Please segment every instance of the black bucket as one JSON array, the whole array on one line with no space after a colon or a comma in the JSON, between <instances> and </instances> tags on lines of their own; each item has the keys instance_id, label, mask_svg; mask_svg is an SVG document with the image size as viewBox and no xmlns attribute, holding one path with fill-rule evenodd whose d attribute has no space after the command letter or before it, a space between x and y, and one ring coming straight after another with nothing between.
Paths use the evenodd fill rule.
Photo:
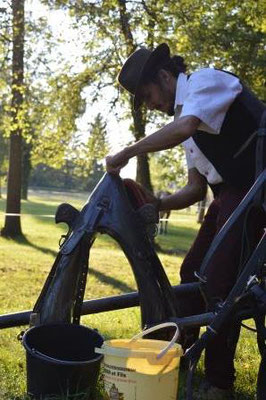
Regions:
<instances>
[{"instance_id":1,"label":"black bucket","mask_svg":"<svg viewBox=\"0 0 266 400\"><path fill-rule=\"evenodd\" d=\"M61 396L71 395L71 398L78 399L80 398L93 399L100 368L100 364L103 356L99 355L94 352L95 347L101 347L103 340L102 336L94 330L83 326L71 324L56 324L51 325L46 325L30 328L23 336L22 341L26 350L27 372L27 394L36 399L43 399L48 397L57 398Z\"/></svg>"}]
</instances>

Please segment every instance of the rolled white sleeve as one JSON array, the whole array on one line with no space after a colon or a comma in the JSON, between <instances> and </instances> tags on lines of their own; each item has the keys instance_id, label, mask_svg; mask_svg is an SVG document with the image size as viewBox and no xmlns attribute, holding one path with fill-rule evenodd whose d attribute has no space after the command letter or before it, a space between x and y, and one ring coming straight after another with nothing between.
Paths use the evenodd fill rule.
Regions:
<instances>
[{"instance_id":1,"label":"rolled white sleeve","mask_svg":"<svg viewBox=\"0 0 266 400\"><path fill-rule=\"evenodd\" d=\"M219 134L226 113L238 94L242 91L242 86L238 78L225 72L209 68L205 68L193 73L188 80L188 86L181 113L179 118L190 115L196 116L198 118L202 121L198 129L201 130L205 130L210 133Z\"/></svg>"},{"instance_id":2,"label":"rolled white sleeve","mask_svg":"<svg viewBox=\"0 0 266 400\"><path fill-rule=\"evenodd\" d=\"M183 148L184 146L186 156L187 164L188 169L196 168L206 179L210 184L215 184L219 183L223 181L222 177L220 175L212 164L205 156L198 147L194 141L192 137L190 137L182 143Z\"/></svg>"}]
</instances>

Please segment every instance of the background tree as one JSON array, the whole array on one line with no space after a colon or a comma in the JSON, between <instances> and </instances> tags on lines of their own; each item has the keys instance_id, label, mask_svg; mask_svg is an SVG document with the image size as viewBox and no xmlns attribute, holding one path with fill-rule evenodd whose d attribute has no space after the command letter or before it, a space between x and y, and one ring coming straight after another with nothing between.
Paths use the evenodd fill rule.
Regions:
<instances>
[{"instance_id":1,"label":"background tree","mask_svg":"<svg viewBox=\"0 0 266 400\"><path fill-rule=\"evenodd\" d=\"M147 119L147 115L145 110L140 110L135 113L133 109L133 102L125 92L119 90L116 78L123 61L140 45L145 45L152 48L158 41L162 30L155 28L161 14L161 8L164 2L152 1L141 1L131 2L124 0L118 0L108 1L98 0L92 3L88 1L81 1L77 2L73 1L43 1L51 7L61 7L68 9L74 20L77 27L85 24L88 28L88 38L84 54L84 59L91 67L94 72L94 87L95 99L100 100L101 91L108 85L115 89L110 104L111 110L116 111L116 116L121 119L121 114L119 107L115 109L119 97L127 107L128 112L123 112L123 118L132 120L130 128L136 141L145 136L145 130ZM142 155L137 158L137 180L151 190L151 184L148 160L147 155ZM158 35L157 42L154 38ZM149 29L145 30L148 25Z\"/></svg>"},{"instance_id":2,"label":"background tree","mask_svg":"<svg viewBox=\"0 0 266 400\"><path fill-rule=\"evenodd\" d=\"M20 214L21 184L21 171L22 149L22 127L24 123L23 97L24 87L24 0L12 0L12 27L13 31L12 40L13 47L12 56L12 93L11 108L10 112L11 116L11 130L10 141L9 164L8 179L7 194L6 213L11 213ZM2 235L10 237L14 237L22 234L20 220L20 215L14 216L10 216L6 215L5 224L2 230Z\"/></svg>"},{"instance_id":3,"label":"background tree","mask_svg":"<svg viewBox=\"0 0 266 400\"><path fill-rule=\"evenodd\" d=\"M250 86L258 94L261 99L265 99L265 50L264 46L265 40L265 5L263 0L254 1L250 0L244 0L240 2L236 0L223 0L219 1L205 0L180 0L177 8L175 0L168 0L169 15L173 15L175 10L177 16L171 21L174 34L174 39L171 47L184 55L191 70L201 67L211 66L231 71L235 73Z\"/></svg>"},{"instance_id":4,"label":"background tree","mask_svg":"<svg viewBox=\"0 0 266 400\"><path fill-rule=\"evenodd\" d=\"M27 191L31 170L39 163L45 163L49 166L59 168L65 163L65 152L71 140L77 129L76 120L84 111L84 101L81 96L84 85L89 83L87 71L78 75L71 72L72 66L68 64L59 48L63 41L57 41L45 17L35 19L28 11L27 30L27 40L29 44L27 48L27 63L26 61L27 74L25 98L27 113L28 129L23 148L23 169L22 192L23 198L27 198ZM40 52L40 43L42 44Z\"/></svg>"},{"instance_id":5,"label":"background tree","mask_svg":"<svg viewBox=\"0 0 266 400\"><path fill-rule=\"evenodd\" d=\"M26 46L22 47L25 55L23 62L23 91L20 92L23 97L23 105L18 113L21 142L21 151L22 163L12 149L10 153L17 161L17 167L23 165L19 172L21 177L19 182L12 179L13 184L19 192L18 183L22 190L22 198L27 199L28 183L32 166L36 165L38 154L40 155L39 163L45 154L49 164L61 166L64 161L64 152L76 130L75 119L84 112L83 101L80 95L85 83L88 84L87 73L79 74L77 79L65 62L60 62L61 55L59 51L51 52L55 45L53 36L47 24L46 18L33 19L29 8L26 12L26 18L23 18L24 32L26 39ZM12 34L9 29L12 24L12 9L8 5L2 10L1 21L4 28L0 37L0 61L2 65L0 81L0 96L2 101L3 129L5 136L12 136L13 131L12 112L12 101L15 87L18 91L18 86L12 86L12 77L9 72L12 61ZM56 54L56 60L61 69L55 67L55 62L51 55ZM12 218L11 224L19 217L7 217L7 221ZM7 201L10 209L10 200L10 196ZM3 234L8 231L5 226ZM16 192L12 189L13 197ZM25 3L30 6L31 1ZM53 151L48 150L53 147ZM54 156L49 158L50 154Z\"/></svg>"},{"instance_id":6,"label":"background tree","mask_svg":"<svg viewBox=\"0 0 266 400\"><path fill-rule=\"evenodd\" d=\"M38 120L38 123L34 124L34 133L32 155L32 161L33 165L37 165L37 163L41 162L55 168L60 168L65 164L66 154L70 152L69 147L73 137L77 131L77 118L85 112L85 101L81 95L83 88L89 84L89 74L86 69L82 74L67 74L66 71L56 74L47 81L48 85L47 90L39 89L38 100L32 110L34 115L33 119ZM40 101L40 93L42 97L42 101Z\"/></svg>"},{"instance_id":7,"label":"background tree","mask_svg":"<svg viewBox=\"0 0 266 400\"><path fill-rule=\"evenodd\" d=\"M4 123L4 111L6 103L8 80L8 72L7 65L6 61L9 55L9 50L6 44L7 42L10 43L10 39L7 32L8 28L8 20L6 14L6 8L0 8L0 21L1 25L0 42L0 196L1 198L2 181L6 178L8 165L8 140L5 136Z\"/></svg>"},{"instance_id":8,"label":"background tree","mask_svg":"<svg viewBox=\"0 0 266 400\"><path fill-rule=\"evenodd\" d=\"M22 171L21 192L21 198L24 200L28 200L28 191L30 174L32 169L31 156L32 147L32 143L25 140L23 140L22 147Z\"/></svg>"},{"instance_id":9,"label":"background tree","mask_svg":"<svg viewBox=\"0 0 266 400\"><path fill-rule=\"evenodd\" d=\"M20 214L21 187L23 188L22 197L27 198L27 184L29 172L31 167L30 156L30 114L27 107L30 102L26 102L28 78L29 76L27 69L31 57L30 46L27 47L26 52L27 57L25 57L25 26L27 32L33 32L30 28L30 23L25 22L25 1L13 1L10 3L4 3L5 7L1 9L1 23L2 33L0 37L1 70L0 89L0 96L2 104L1 117L2 121L1 128L5 137L9 137L10 144L8 176L7 199L6 207L7 213L11 213ZM2 234L11 237L16 236L21 234L20 215L12 216L6 215L5 224ZM40 23L35 31L35 38L42 27ZM34 63L34 69L38 65ZM26 39L30 39L28 35ZM32 74L32 77L37 75Z\"/></svg>"},{"instance_id":10,"label":"background tree","mask_svg":"<svg viewBox=\"0 0 266 400\"><path fill-rule=\"evenodd\" d=\"M222 1L198 0L181 0L177 5L175 1L149 0L96 0L92 2L85 0L42 0L43 4L49 5L52 9L59 8L68 12L84 46L82 57L84 64L83 72L73 72L73 59L67 64L61 56L45 17L40 18L35 22L31 17L30 6L34 6L34 2L27 0L28 9L26 13L26 38L23 83L23 106L19 114L23 151L23 171L27 172L23 178L24 198L26 194L29 171L41 163L53 168L67 168L74 177L79 166L72 166L77 162L69 157L73 150L73 137L78 130L77 121L80 116L87 111L84 90L89 87L90 104L96 102L101 106L109 100L110 112L119 120L130 121L129 128L135 141L144 136L149 129L151 114L144 109L134 114L132 101L127 93L118 86L116 78L121 66L130 53L142 45L153 48L162 42L167 42L170 46L172 54L177 53L186 57L190 72L200 67L209 65L235 71L264 98L263 41L263 4L261 0L255 2L244 0L240 3L235 0ZM10 123L11 111L7 106L13 87L9 72L11 63L12 41L10 30L10 17L7 12L9 5L0 10L1 25L0 50L1 75L0 80L0 94L4 107L3 127L5 136L14 133L14 125ZM137 168L137 180L147 187L152 188L148 162L150 157L138 157ZM162 155L163 168L173 168L174 159L170 152ZM166 174L175 178L171 170ZM53 54L57 57L56 63Z\"/></svg>"},{"instance_id":11,"label":"background tree","mask_svg":"<svg viewBox=\"0 0 266 400\"><path fill-rule=\"evenodd\" d=\"M235 0L212 1L208 0L182 0L178 2L171 0L167 1L153 0L114 0L110 1L100 0L90 1L82 0L78 2L71 0L42 0L52 8L57 7L68 10L73 19L73 25L78 29L82 26L87 26L88 38L84 52L84 60L94 72L94 82L91 87L94 87L95 100L101 101L101 94L105 92L106 86L113 86L113 96L110 100L111 111L119 118L131 120L131 124L129 128L132 132L134 140L138 140L145 135L150 115L143 109L134 114L132 102L127 93L119 88L116 80L117 74L126 58L139 46L145 46L152 48L162 42L167 42L170 46L172 54L180 54L186 57L190 72L200 67L213 66L234 71L249 84L262 96L264 79L263 66L263 32L262 28L263 18L263 4L261 0L254 2L250 0L243 0L241 3ZM137 162L137 180L151 189L151 183L147 157L139 156ZM249 61L252 54L252 63Z\"/></svg>"},{"instance_id":12,"label":"background tree","mask_svg":"<svg viewBox=\"0 0 266 400\"><path fill-rule=\"evenodd\" d=\"M187 171L186 166L185 153L183 148L179 146L175 148L153 154L150 160L151 168L152 173L151 173L153 185L155 191L168 191L173 192L177 190L183 186L186 182L187 178Z\"/></svg>"},{"instance_id":13,"label":"background tree","mask_svg":"<svg viewBox=\"0 0 266 400\"><path fill-rule=\"evenodd\" d=\"M109 150L109 145L107 137L106 127L106 123L100 113L98 113L95 118L93 122L89 125L89 136L87 142L79 142L78 145L73 144L73 151L69 153L73 163L75 167L74 171L77 176L86 178L87 179L96 174L99 177L103 175L103 171L104 159L107 154ZM87 185L86 189L90 188Z\"/></svg>"},{"instance_id":14,"label":"background tree","mask_svg":"<svg viewBox=\"0 0 266 400\"><path fill-rule=\"evenodd\" d=\"M99 112L93 122L88 125L89 136L86 142L79 134L73 136L67 147L67 151L63 152L60 164L56 163L58 159L55 157L55 168L51 167L51 161L49 164L45 163L46 156L43 157L43 162L39 163L40 157L37 158L38 162L34 170L31 183L36 186L48 187L53 181L53 187L64 189L71 189L91 191L98 182L104 173L104 159L109 151L109 146L106 128L106 122Z\"/></svg>"},{"instance_id":15,"label":"background tree","mask_svg":"<svg viewBox=\"0 0 266 400\"><path fill-rule=\"evenodd\" d=\"M0 199L2 196L2 179L6 177L8 164L8 140L3 135L3 133L0 128ZM1 116L0 118L0 125L1 123Z\"/></svg>"}]
</instances>

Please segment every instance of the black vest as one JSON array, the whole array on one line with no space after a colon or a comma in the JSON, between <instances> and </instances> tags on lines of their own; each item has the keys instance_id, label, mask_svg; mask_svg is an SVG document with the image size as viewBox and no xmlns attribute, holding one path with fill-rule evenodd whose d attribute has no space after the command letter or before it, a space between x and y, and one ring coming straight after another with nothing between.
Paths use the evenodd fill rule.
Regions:
<instances>
[{"instance_id":1,"label":"black vest","mask_svg":"<svg viewBox=\"0 0 266 400\"><path fill-rule=\"evenodd\" d=\"M242 84L243 89L232 104L227 112L219 135L210 134L199 130L193 135L193 139L202 152L214 166L218 172L222 177L224 182L240 188L248 188L254 183L255 177L255 161L257 136L255 132L258 128L262 114L265 109L263 103L259 101L253 93Z\"/></svg>"}]
</instances>

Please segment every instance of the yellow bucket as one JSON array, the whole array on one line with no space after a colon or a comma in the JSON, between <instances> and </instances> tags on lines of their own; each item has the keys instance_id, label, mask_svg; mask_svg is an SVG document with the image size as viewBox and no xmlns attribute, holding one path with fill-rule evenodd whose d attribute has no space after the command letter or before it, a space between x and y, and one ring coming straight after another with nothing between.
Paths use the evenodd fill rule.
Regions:
<instances>
[{"instance_id":1,"label":"yellow bucket","mask_svg":"<svg viewBox=\"0 0 266 400\"><path fill-rule=\"evenodd\" d=\"M179 333L177 325L169 322L155 326L142 332L131 339L117 339L105 341L101 348L95 348L96 353L104 354L103 367L103 375L105 394L104 400L176 400L178 387L178 374L180 358L183 353L180 345L175 343ZM171 342L157 340L139 339L145 335L159 329L172 326L176 327L176 332Z\"/></svg>"}]
</instances>

